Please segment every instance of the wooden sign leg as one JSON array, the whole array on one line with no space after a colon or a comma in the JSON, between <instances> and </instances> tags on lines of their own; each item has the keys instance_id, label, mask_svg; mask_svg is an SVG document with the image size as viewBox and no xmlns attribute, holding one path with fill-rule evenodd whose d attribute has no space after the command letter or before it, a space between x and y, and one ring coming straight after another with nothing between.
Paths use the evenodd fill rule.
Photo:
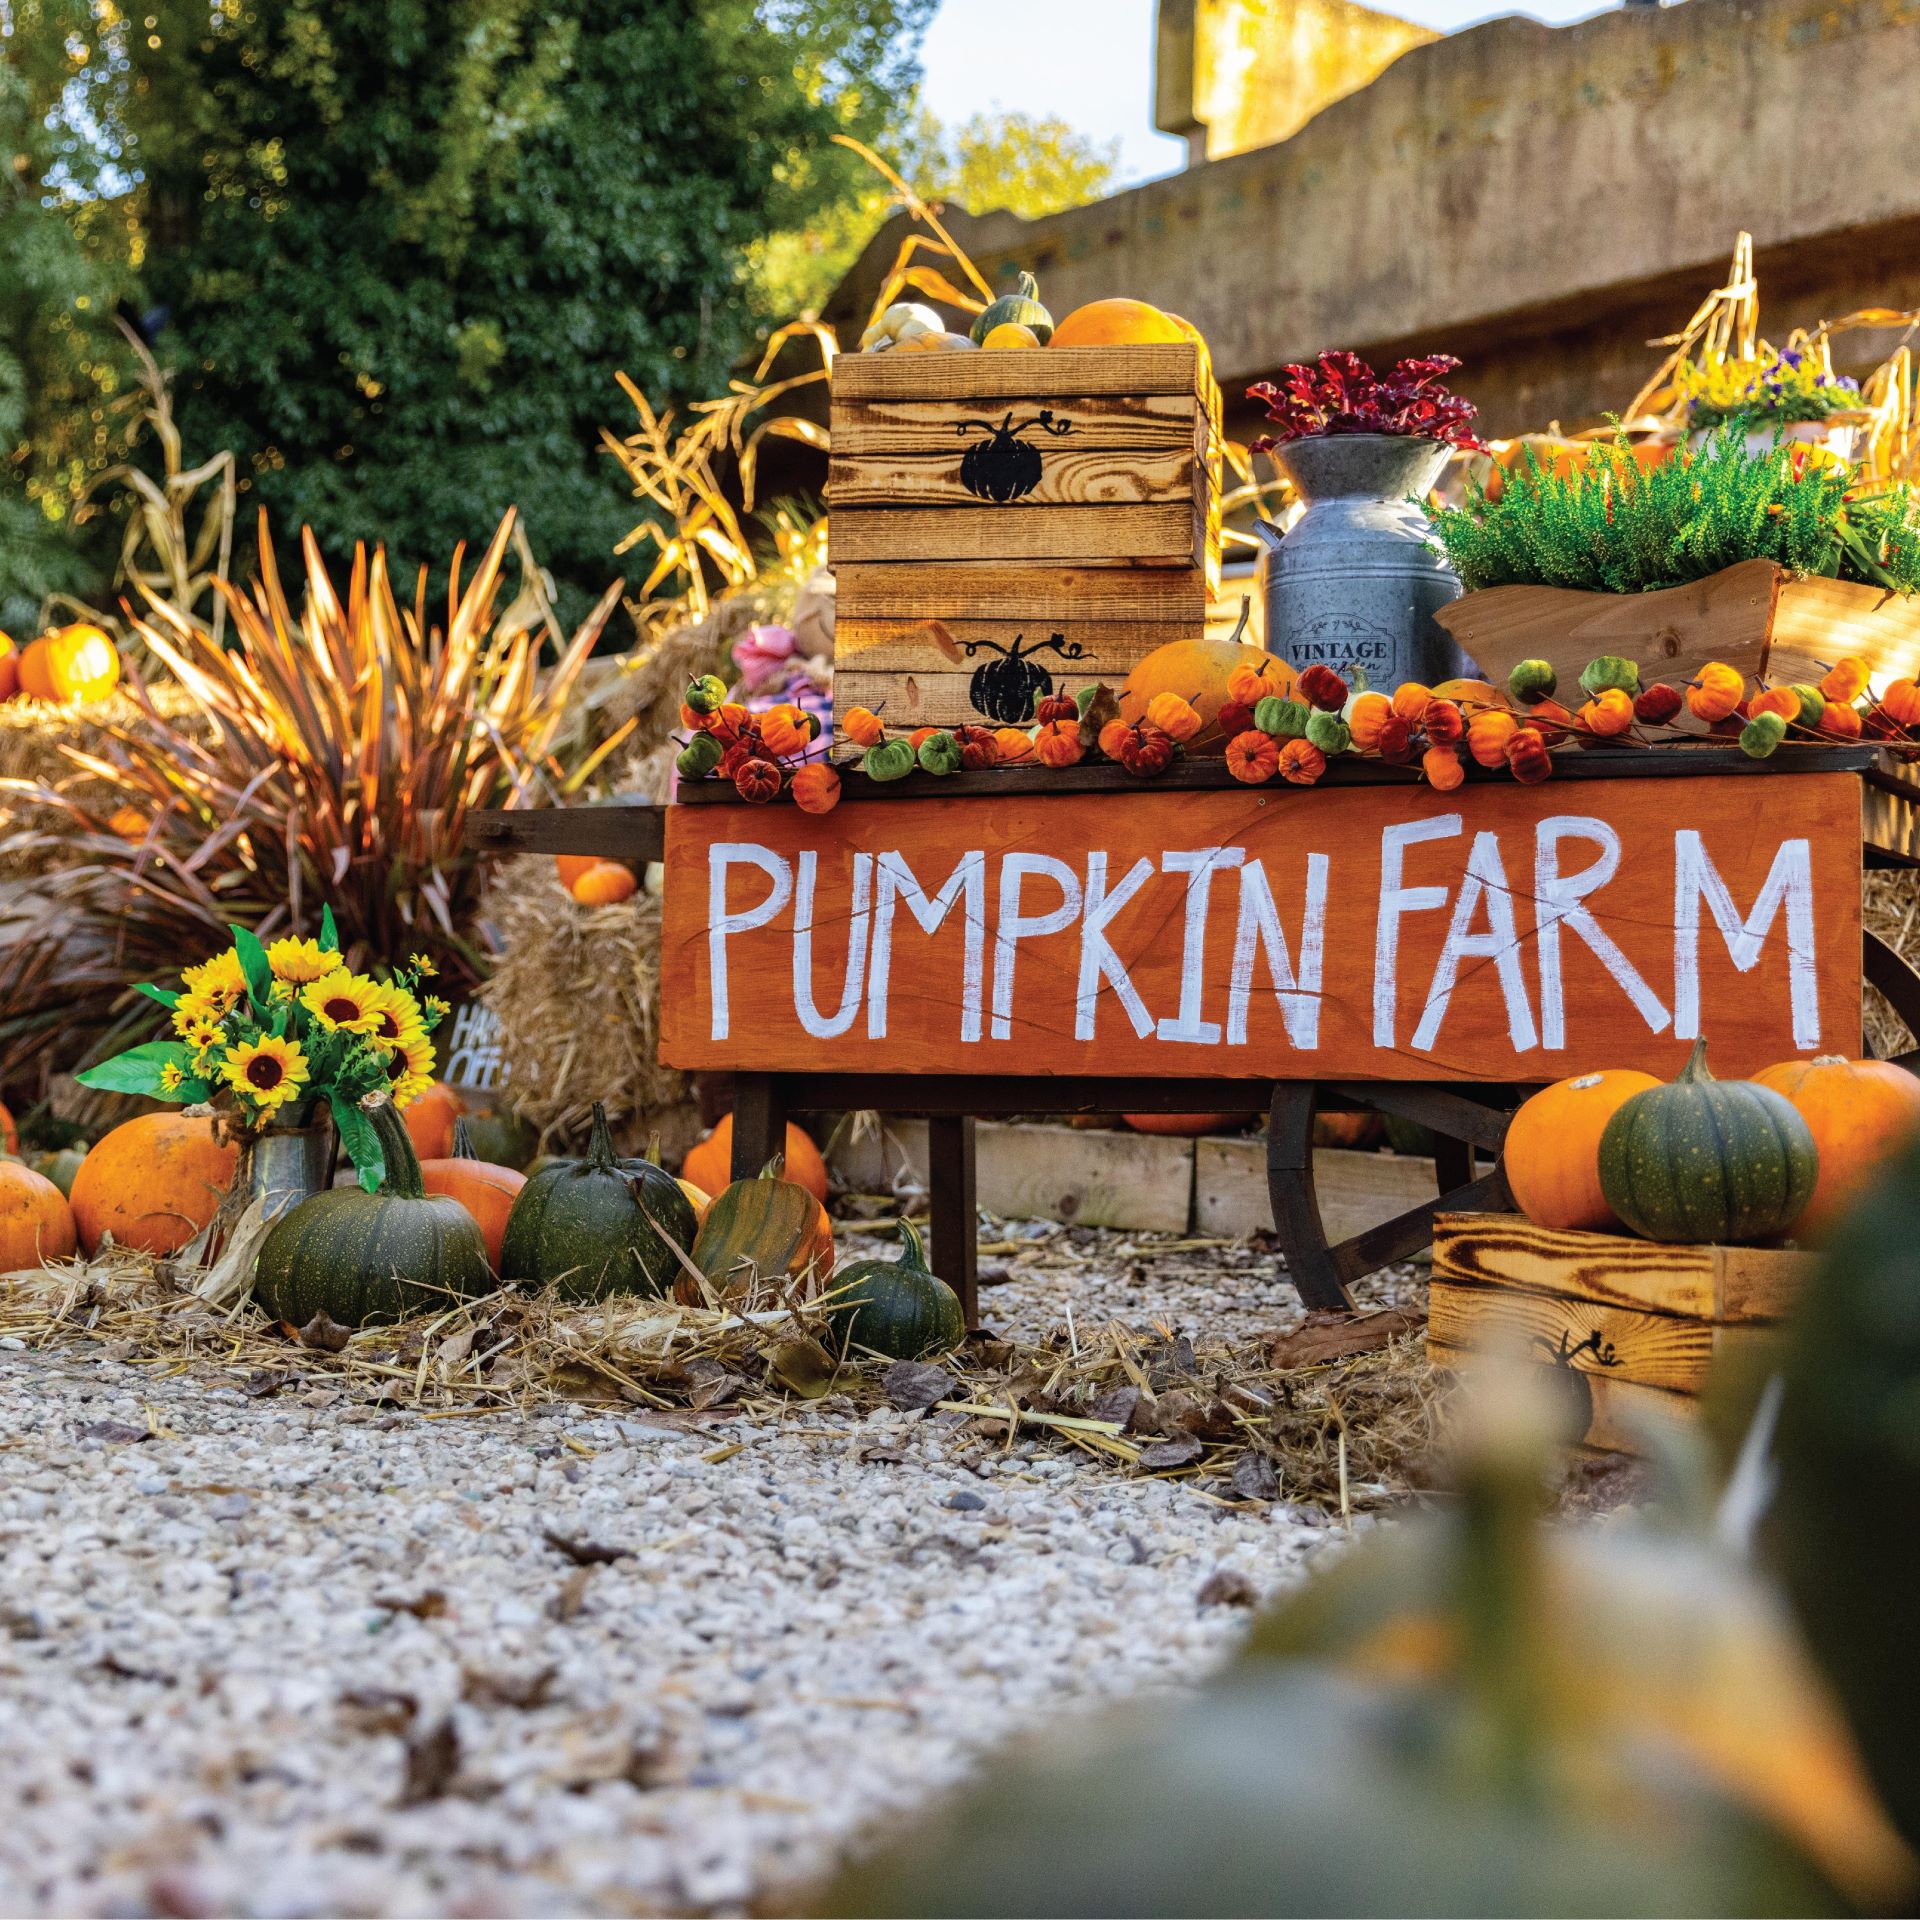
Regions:
<instances>
[{"instance_id":1,"label":"wooden sign leg","mask_svg":"<svg viewBox=\"0 0 1920 1920\"><path fill-rule=\"evenodd\" d=\"M768 1074L740 1073L736 1075L731 1167L732 1180L756 1178L775 1155L785 1152L785 1101L779 1076Z\"/></svg>"},{"instance_id":2,"label":"wooden sign leg","mask_svg":"<svg viewBox=\"0 0 1920 1920\"><path fill-rule=\"evenodd\" d=\"M1314 1175L1312 1134L1318 1087L1313 1082L1280 1082L1275 1084L1270 1107L1267 1140L1267 1178L1277 1237L1287 1265L1287 1275L1307 1308L1351 1312L1352 1303L1322 1224Z\"/></svg>"},{"instance_id":3,"label":"wooden sign leg","mask_svg":"<svg viewBox=\"0 0 1920 1920\"><path fill-rule=\"evenodd\" d=\"M929 1118L929 1171L932 1245L929 1259L934 1269L959 1295L969 1330L978 1326L975 1122L971 1115L936 1115Z\"/></svg>"}]
</instances>

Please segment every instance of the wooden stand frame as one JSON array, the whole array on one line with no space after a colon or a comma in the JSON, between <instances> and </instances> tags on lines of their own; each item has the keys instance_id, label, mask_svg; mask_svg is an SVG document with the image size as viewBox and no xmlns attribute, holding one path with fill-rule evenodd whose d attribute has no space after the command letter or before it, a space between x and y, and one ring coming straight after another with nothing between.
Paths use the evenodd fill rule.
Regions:
<instances>
[{"instance_id":1,"label":"wooden stand frame","mask_svg":"<svg viewBox=\"0 0 1920 1920\"><path fill-rule=\"evenodd\" d=\"M1437 1214L1498 1210L1510 1203L1498 1160L1511 1114L1531 1085L1404 1081L1295 1081L1126 1077L1124 1103L1132 1111L1263 1113L1267 1118L1267 1175L1277 1237L1289 1277L1308 1307L1350 1309L1353 1282L1430 1244ZM1123 1081L1110 1076L808 1072L804 1075L736 1070L733 1175L750 1176L780 1148L787 1114L795 1108L881 1111L929 1118L933 1260L965 1302L969 1324L977 1323L973 1118L1113 1111ZM1436 1135L1436 1198L1336 1245L1326 1238L1313 1178L1312 1118L1323 1093L1423 1124ZM558 810L475 812L466 823L469 842L493 853L591 853L639 864L664 857L664 809L650 805ZM1869 750L1807 750L1803 764L1861 776L1864 856L1867 866L1920 866L1911 820L1917 789L1897 766ZM1565 755L1565 778L1668 777L1686 764L1736 772L1768 765L1705 748ZM1870 931L1863 939L1862 974L1920 1034L1920 974ZM952 776L940 790L1015 789L1033 777L1014 772ZM1097 768L1044 776L1056 791L1118 785L1117 769ZM1374 784L1401 771L1363 762L1334 768L1331 784ZM1162 784L1218 787L1226 777L1216 763L1194 762ZM701 804L724 803L711 787L698 792ZM1899 1063L1920 1070L1920 1048Z\"/></svg>"}]
</instances>

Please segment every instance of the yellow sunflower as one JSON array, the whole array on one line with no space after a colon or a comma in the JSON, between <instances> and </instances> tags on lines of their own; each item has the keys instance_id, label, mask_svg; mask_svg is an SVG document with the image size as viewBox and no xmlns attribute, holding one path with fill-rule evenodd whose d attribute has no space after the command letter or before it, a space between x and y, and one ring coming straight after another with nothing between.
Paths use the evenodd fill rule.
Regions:
<instances>
[{"instance_id":1,"label":"yellow sunflower","mask_svg":"<svg viewBox=\"0 0 1920 1920\"><path fill-rule=\"evenodd\" d=\"M190 1022L181 1030L182 1038L200 1055L224 1045L227 1037L218 1019L213 1017L203 1017Z\"/></svg>"},{"instance_id":2,"label":"yellow sunflower","mask_svg":"<svg viewBox=\"0 0 1920 1920\"><path fill-rule=\"evenodd\" d=\"M374 1031L380 990L374 982L342 968L306 985L301 994L302 1002L323 1029L368 1034Z\"/></svg>"},{"instance_id":3,"label":"yellow sunflower","mask_svg":"<svg viewBox=\"0 0 1920 1920\"><path fill-rule=\"evenodd\" d=\"M176 1092L184 1082L185 1075L182 1069L173 1061L162 1062L159 1071L159 1088L162 1095Z\"/></svg>"},{"instance_id":4,"label":"yellow sunflower","mask_svg":"<svg viewBox=\"0 0 1920 1920\"><path fill-rule=\"evenodd\" d=\"M198 1032L218 1032L219 1023L231 1003L224 1005L200 991L189 991L182 994L172 1010L171 1021L175 1032L190 1040Z\"/></svg>"},{"instance_id":5,"label":"yellow sunflower","mask_svg":"<svg viewBox=\"0 0 1920 1920\"><path fill-rule=\"evenodd\" d=\"M419 978L433 978L437 973L437 969L429 957L422 953L416 952L410 956L409 965Z\"/></svg>"},{"instance_id":6,"label":"yellow sunflower","mask_svg":"<svg viewBox=\"0 0 1920 1920\"><path fill-rule=\"evenodd\" d=\"M424 1036L425 1028L421 1009L410 993L396 985L382 984L374 987L375 1013L373 1024L366 1030L380 1045L392 1047L405 1039Z\"/></svg>"},{"instance_id":7,"label":"yellow sunflower","mask_svg":"<svg viewBox=\"0 0 1920 1920\"><path fill-rule=\"evenodd\" d=\"M404 1110L432 1085L436 1064L435 1048L424 1033L407 1034L392 1046L387 1064L391 1095L396 1108Z\"/></svg>"},{"instance_id":8,"label":"yellow sunflower","mask_svg":"<svg viewBox=\"0 0 1920 1920\"><path fill-rule=\"evenodd\" d=\"M437 1021L445 1018L450 1011L450 1003L438 995L428 995L424 1003L425 1011Z\"/></svg>"},{"instance_id":9,"label":"yellow sunflower","mask_svg":"<svg viewBox=\"0 0 1920 1920\"><path fill-rule=\"evenodd\" d=\"M336 951L322 948L316 940L286 938L270 944L266 949L269 965L276 979L296 985L304 985L319 981L343 969L342 956Z\"/></svg>"},{"instance_id":10,"label":"yellow sunflower","mask_svg":"<svg viewBox=\"0 0 1920 1920\"><path fill-rule=\"evenodd\" d=\"M182 978L189 995L206 1000L223 1012L237 1003L246 991L245 975L237 952L229 947L202 965L184 970Z\"/></svg>"},{"instance_id":11,"label":"yellow sunflower","mask_svg":"<svg viewBox=\"0 0 1920 1920\"><path fill-rule=\"evenodd\" d=\"M230 1085L269 1111L296 1097L306 1085L308 1068L304 1053L295 1042L269 1036L234 1049L227 1062L224 1076Z\"/></svg>"}]
</instances>

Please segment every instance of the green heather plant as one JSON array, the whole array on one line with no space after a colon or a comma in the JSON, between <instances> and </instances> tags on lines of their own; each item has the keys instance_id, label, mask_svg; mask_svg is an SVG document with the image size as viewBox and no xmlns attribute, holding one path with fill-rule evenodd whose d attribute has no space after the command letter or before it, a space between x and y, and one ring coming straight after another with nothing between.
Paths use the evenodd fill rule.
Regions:
<instances>
[{"instance_id":1,"label":"green heather plant","mask_svg":"<svg viewBox=\"0 0 1920 1920\"><path fill-rule=\"evenodd\" d=\"M1635 462L1624 433L1618 434L1611 456L1597 454L1581 472L1555 475L1528 450L1526 463L1508 472L1497 501L1475 482L1465 506L1439 509L1429 516L1448 559L1469 591L1516 583L1608 592L1655 591L1699 579L1745 560L1765 557L1796 573L1843 578L1909 593L1920 592L1920 521L1911 489L1895 485L1856 493L1851 470L1793 447L1750 454L1739 430L1721 430L1705 447L1646 470Z\"/></svg>"}]
</instances>

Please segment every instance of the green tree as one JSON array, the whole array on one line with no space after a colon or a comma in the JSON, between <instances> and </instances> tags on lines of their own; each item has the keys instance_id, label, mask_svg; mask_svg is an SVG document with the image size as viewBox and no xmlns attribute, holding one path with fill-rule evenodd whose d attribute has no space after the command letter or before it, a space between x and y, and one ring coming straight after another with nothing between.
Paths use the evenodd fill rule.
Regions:
<instances>
[{"instance_id":1,"label":"green tree","mask_svg":"<svg viewBox=\"0 0 1920 1920\"><path fill-rule=\"evenodd\" d=\"M828 144L833 131L873 135L914 84L913 53L932 0L296 0L209 12L207 0L164 0L142 78L167 112L136 111L136 143L151 231L147 285L172 318L161 345L179 372L174 405L189 448L234 447L253 494L284 528L307 522L334 554L357 538L384 538L398 566L443 565L457 539L484 536L510 503L524 509L534 547L559 578L569 616L606 582L633 511L624 481L596 445L621 369L654 396L681 401L722 388L754 318L742 263L770 229L799 225L854 194L857 160Z\"/></svg>"},{"instance_id":2,"label":"green tree","mask_svg":"<svg viewBox=\"0 0 1920 1920\"><path fill-rule=\"evenodd\" d=\"M46 595L96 593L114 549L111 528L77 529L75 519L90 481L121 451L127 416L113 401L129 386L129 354L113 323L114 309L131 287L138 238L125 203L101 189L118 183L107 134L128 67L112 15L99 19L89 0L0 0L0 626L20 637L33 630Z\"/></svg>"},{"instance_id":3,"label":"green tree","mask_svg":"<svg viewBox=\"0 0 1920 1920\"><path fill-rule=\"evenodd\" d=\"M876 148L924 199L954 204L976 215L1003 209L1030 220L1095 200L1116 189L1119 169L1119 141L1098 143L1056 117L976 115L952 127L921 108ZM775 234L757 251L756 276L762 312L777 320L820 306L891 211L887 187L872 178L863 191L800 230Z\"/></svg>"}]
</instances>

